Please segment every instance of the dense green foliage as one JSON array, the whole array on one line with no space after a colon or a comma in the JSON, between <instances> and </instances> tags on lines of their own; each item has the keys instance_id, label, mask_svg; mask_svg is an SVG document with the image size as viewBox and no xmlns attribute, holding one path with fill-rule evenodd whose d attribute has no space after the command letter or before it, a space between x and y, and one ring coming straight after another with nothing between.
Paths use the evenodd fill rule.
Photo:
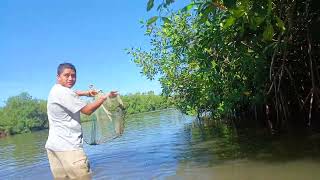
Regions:
<instances>
[{"instance_id":1,"label":"dense green foliage","mask_svg":"<svg viewBox=\"0 0 320 180\"><path fill-rule=\"evenodd\" d=\"M126 110L127 115L139 113L152 111L164 109L168 108L173 107L173 103L168 99L163 96L153 94L155 93L151 91L150 92L144 93L140 93L130 94L123 96L122 97L123 102Z\"/></svg>"},{"instance_id":2,"label":"dense green foliage","mask_svg":"<svg viewBox=\"0 0 320 180\"><path fill-rule=\"evenodd\" d=\"M47 128L48 124L46 110L46 101L32 98L29 94L24 92L16 96L11 97L6 101L6 105L0 109L0 131L4 132L7 134L16 134L20 133L29 132L36 130Z\"/></svg>"},{"instance_id":3,"label":"dense green foliage","mask_svg":"<svg viewBox=\"0 0 320 180\"><path fill-rule=\"evenodd\" d=\"M173 98L178 107L184 112L196 112L201 116L205 111L217 118L230 115L237 117L244 115L246 119L252 119L259 120L272 131L279 130L286 130L292 125L299 127L316 127L316 120L319 113L318 109L320 93L319 89L320 81L318 68L320 47L314 24L319 20L319 10L316 6L315 1L263 0L196 0L177 12L173 12L169 15L161 13L174 1L164 1L158 6L159 16L154 16L145 22L146 35L150 37L151 50L143 50L139 48L133 48L127 52L132 55L134 62L141 67L143 74L150 79L154 79L158 74L165 95ZM148 11L154 6L154 0L148 0Z\"/></svg>"}]
</instances>

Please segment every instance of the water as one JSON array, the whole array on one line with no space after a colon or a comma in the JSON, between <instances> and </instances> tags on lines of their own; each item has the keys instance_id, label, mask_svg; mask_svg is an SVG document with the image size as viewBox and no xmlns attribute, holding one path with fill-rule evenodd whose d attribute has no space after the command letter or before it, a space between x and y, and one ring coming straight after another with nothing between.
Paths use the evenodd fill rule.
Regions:
<instances>
[{"instance_id":1,"label":"water","mask_svg":"<svg viewBox=\"0 0 320 180\"><path fill-rule=\"evenodd\" d=\"M271 142L268 138L263 139L256 136L247 136L236 133L225 126L210 128L204 126L198 127L191 117L185 116L174 110L166 110L132 116L126 120L126 127L124 135L119 138L104 144L95 146L85 145L85 150L89 158L93 173L93 179L219 179L227 180L240 179L246 180L281 179L305 180L320 179L319 136L307 139L285 138ZM47 130L34 133L19 135L0 139L0 179L52 179L44 146L47 136Z\"/></svg>"}]
</instances>

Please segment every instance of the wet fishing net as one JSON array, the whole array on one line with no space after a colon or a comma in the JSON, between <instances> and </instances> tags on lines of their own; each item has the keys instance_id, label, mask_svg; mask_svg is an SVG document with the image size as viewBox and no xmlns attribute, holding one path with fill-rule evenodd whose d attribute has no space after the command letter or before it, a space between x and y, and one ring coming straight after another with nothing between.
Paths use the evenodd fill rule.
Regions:
<instances>
[{"instance_id":1,"label":"wet fishing net","mask_svg":"<svg viewBox=\"0 0 320 180\"><path fill-rule=\"evenodd\" d=\"M84 138L85 142L90 145L97 145L105 143L118 137L122 135L124 131L125 120L125 110L121 99L119 95L113 98L109 98L91 115L82 123ZM92 101L95 100L104 94L101 90L96 96L92 98Z\"/></svg>"}]
</instances>

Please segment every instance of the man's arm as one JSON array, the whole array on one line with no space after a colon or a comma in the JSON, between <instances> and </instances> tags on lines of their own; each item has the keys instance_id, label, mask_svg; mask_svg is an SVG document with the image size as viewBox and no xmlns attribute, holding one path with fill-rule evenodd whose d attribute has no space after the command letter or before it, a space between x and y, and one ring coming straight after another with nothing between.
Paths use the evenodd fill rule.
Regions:
<instances>
[{"instance_id":1,"label":"man's arm","mask_svg":"<svg viewBox=\"0 0 320 180\"><path fill-rule=\"evenodd\" d=\"M103 102L109 98L116 97L118 95L117 91L111 91L111 92L105 95L101 96L96 100L93 102L88 104L81 109L81 111L83 114L90 115L98 108L103 104Z\"/></svg>"},{"instance_id":2,"label":"man's arm","mask_svg":"<svg viewBox=\"0 0 320 180\"><path fill-rule=\"evenodd\" d=\"M79 96L85 96L92 97L98 94L99 93L95 90L89 90L85 91L77 90L74 92Z\"/></svg>"}]
</instances>

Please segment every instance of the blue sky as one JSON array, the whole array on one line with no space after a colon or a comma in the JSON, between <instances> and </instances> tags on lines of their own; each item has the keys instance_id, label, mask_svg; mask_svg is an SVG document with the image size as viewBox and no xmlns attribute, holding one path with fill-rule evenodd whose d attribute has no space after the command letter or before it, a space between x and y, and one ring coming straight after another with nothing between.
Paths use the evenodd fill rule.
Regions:
<instances>
[{"instance_id":1,"label":"blue sky","mask_svg":"<svg viewBox=\"0 0 320 180\"><path fill-rule=\"evenodd\" d=\"M147 12L146 8L147 0L128 0L124 1L90 0L56 0L52 1L34 0L0 0L0 65L1 69L0 84L0 106L4 105L4 101L9 97L17 95L22 92L27 92L36 98L46 99L49 91L56 80L56 67L63 62L71 62L77 67L77 83L74 89L86 89L90 83L104 90L117 90L122 94L151 91L161 93L161 87L158 81L149 81L140 74L140 69L131 61L131 57L125 53L125 48L137 47L148 48L148 39L144 35L144 30L138 20L145 20L155 15L155 11ZM174 5L179 7L179 2Z\"/></svg>"}]
</instances>

